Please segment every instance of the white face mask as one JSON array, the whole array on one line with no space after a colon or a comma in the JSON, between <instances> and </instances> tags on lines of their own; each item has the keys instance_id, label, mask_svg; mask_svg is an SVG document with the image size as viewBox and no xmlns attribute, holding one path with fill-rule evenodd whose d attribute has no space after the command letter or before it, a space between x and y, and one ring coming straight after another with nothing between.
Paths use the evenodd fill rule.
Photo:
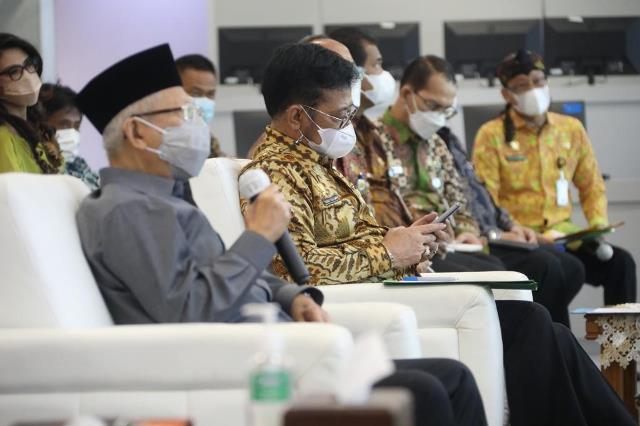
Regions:
<instances>
[{"instance_id":1,"label":"white face mask","mask_svg":"<svg viewBox=\"0 0 640 426\"><path fill-rule=\"evenodd\" d=\"M529 117L534 117L539 116L547 112L550 105L550 97L549 88L548 85L543 87L532 89L520 94L513 94L518 104L513 107L522 114Z\"/></svg>"},{"instance_id":2,"label":"white face mask","mask_svg":"<svg viewBox=\"0 0 640 426\"><path fill-rule=\"evenodd\" d=\"M396 82L392 75L387 71L384 71L380 74L366 74L366 78L373 87L373 89L362 92L374 105L385 104L389 104L393 102L396 90Z\"/></svg>"},{"instance_id":3,"label":"white face mask","mask_svg":"<svg viewBox=\"0 0 640 426\"><path fill-rule=\"evenodd\" d=\"M444 113L433 111L420 111L417 107L415 98L415 94L412 94L415 112L409 114L409 127L419 136L423 139L426 140L430 139L437 131L446 125L446 118Z\"/></svg>"},{"instance_id":4,"label":"white face mask","mask_svg":"<svg viewBox=\"0 0 640 426\"><path fill-rule=\"evenodd\" d=\"M199 117L192 121L186 121L176 127L170 127L163 129L139 117L134 117L134 119L156 130L162 134L162 141L160 145L157 149L146 147L145 150L155 153L163 160L170 164L173 178L177 180L186 180L199 174L206 160L210 154L210 138L208 126Z\"/></svg>"},{"instance_id":5,"label":"white face mask","mask_svg":"<svg viewBox=\"0 0 640 426\"><path fill-rule=\"evenodd\" d=\"M73 128L67 129L61 129L56 132L56 139L60 147L63 156L67 161L71 160L79 155L79 150L80 134L77 130Z\"/></svg>"},{"instance_id":6,"label":"white face mask","mask_svg":"<svg viewBox=\"0 0 640 426\"><path fill-rule=\"evenodd\" d=\"M317 152L330 158L335 159L344 157L352 151L357 139L354 127L351 122L342 129L322 128L316 124L303 107L303 111L318 129L318 133L321 139L321 143L317 144L310 140L300 131L301 135L308 141L308 145Z\"/></svg>"}]
</instances>

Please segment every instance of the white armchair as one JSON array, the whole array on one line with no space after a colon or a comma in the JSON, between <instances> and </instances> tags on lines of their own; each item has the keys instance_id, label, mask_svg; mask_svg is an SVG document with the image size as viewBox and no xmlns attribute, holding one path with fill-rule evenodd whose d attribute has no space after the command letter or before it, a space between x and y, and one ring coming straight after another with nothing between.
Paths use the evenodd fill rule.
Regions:
<instances>
[{"instance_id":1,"label":"white armchair","mask_svg":"<svg viewBox=\"0 0 640 426\"><path fill-rule=\"evenodd\" d=\"M439 286L415 288L386 288L380 284L347 284L347 285L321 286L327 302L336 303L357 302L395 302L411 306L416 313L421 352L424 356L453 358L464 362L473 372L481 392L489 424L494 426L502 425L504 412L505 395L500 328L494 301L491 292L480 286L461 286L451 287ZM249 162L242 159L216 158L207 161L203 170L198 177L191 179L191 187L194 198L215 229L219 231L226 245L232 244L244 230L244 223L239 206L237 179L240 169ZM377 317L377 312L367 317L371 319Z\"/></svg>"},{"instance_id":2,"label":"white armchair","mask_svg":"<svg viewBox=\"0 0 640 426\"><path fill-rule=\"evenodd\" d=\"M247 368L263 331L261 325L194 324L114 326L82 251L75 221L75 211L88 192L82 181L66 176L42 176L27 174L1 174L0 179L0 259L3 278L0 283L0 426L9 425L16 421L61 419L79 415L150 417L189 417L198 425L245 425ZM293 369L297 387L301 391L330 391L351 350L352 336L348 330L338 325L314 324L279 324L278 328L285 340L288 353L294 361ZM338 324L349 325L354 334L373 329L380 331L385 339L393 343L396 358L419 356L415 314L410 308L397 304L326 305ZM373 310L381 314L371 319L367 313Z\"/></svg>"}]
</instances>

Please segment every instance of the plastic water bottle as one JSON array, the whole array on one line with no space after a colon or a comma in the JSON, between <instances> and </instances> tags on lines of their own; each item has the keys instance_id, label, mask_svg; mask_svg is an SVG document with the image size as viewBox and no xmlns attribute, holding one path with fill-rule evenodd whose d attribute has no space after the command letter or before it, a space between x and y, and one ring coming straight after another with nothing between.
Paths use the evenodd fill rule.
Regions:
<instances>
[{"instance_id":1,"label":"plastic water bottle","mask_svg":"<svg viewBox=\"0 0 640 426\"><path fill-rule=\"evenodd\" d=\"M283 416L292 398L292 375L284 356L284 343L282 337L273 326L277 319L278 311L277 305L269 303L249 304L243 306L243 315L261 318L265 328L260 348L253 360L253 365L250 372L249 385L250 396L248 417L250 426L280 426L283 422Z\"/></svg>"}]
</instances>

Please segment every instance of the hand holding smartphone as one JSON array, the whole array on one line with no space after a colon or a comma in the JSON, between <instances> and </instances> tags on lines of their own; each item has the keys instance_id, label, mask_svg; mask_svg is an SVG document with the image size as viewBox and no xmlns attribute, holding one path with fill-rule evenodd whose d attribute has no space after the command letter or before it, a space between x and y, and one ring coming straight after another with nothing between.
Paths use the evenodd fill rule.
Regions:
<instances>
[{"instance_id":1,"label":"hand holding smartphone","mask_svg":"<svg viewBox=\"0 0 640 426\"><path fill-rule=\"evenodd\" d=\"M449 209L448 209L434 220L434 223L443 223L462 206L459 202L454 202Z\"/></svg>"}]
</instances>

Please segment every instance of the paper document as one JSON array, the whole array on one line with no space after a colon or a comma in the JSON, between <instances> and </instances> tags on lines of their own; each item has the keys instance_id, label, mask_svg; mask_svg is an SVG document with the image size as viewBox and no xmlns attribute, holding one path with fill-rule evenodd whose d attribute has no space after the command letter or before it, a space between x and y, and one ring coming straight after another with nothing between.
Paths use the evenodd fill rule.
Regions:
<instances>
[{"instance_id":1,"label":"paper document","mask_svg":"<svg viewBox=\"0 0 640 426\"><path fill-rule=\"evenodd\" d=\"M483 246L480 244L475 244L453 243L447 243L446 246L448 252L452 252L471 253L480 252L483 250Z\"/></svg>"}]
</instances>

